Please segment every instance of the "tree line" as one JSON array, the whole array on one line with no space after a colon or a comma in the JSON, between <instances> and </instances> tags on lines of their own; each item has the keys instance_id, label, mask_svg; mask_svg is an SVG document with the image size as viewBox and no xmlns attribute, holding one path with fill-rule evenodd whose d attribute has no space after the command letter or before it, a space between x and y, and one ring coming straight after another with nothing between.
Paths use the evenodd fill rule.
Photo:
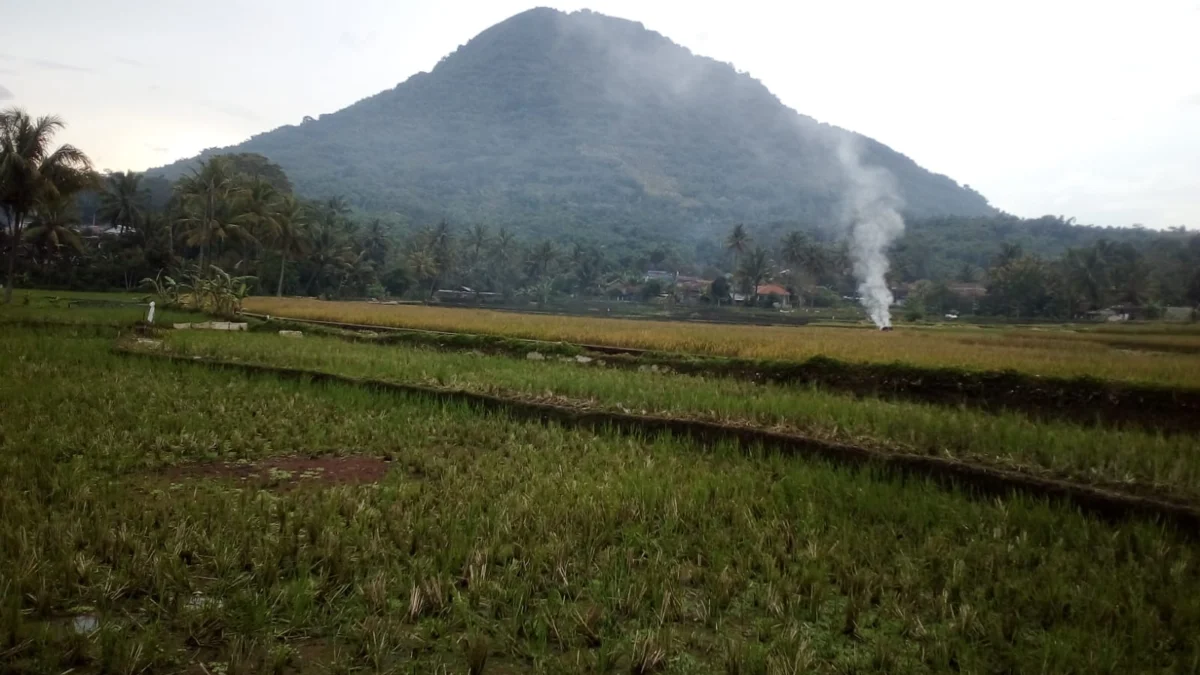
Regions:
<instances>
[{"instance_id":1,"label":"tree line","mask_svg":"<svg viewBox=\"0 0 1200 675\"><path fill-rule=\"evenodd\" d=\"M1018 318L1085 319L1090 312L1115 308L1147 318L1158 318L1167 306L1200 308L1200 235L1176 227L1139 245L1102 238L1089 245L1067 248L1060 256L1044 256L1026 251L1019 243L1004 242L985 267L965 263L953 274L927 277L915 276L909 258L894 255L888 282L904 305L907 318L915 320L952 312ZM769 247L751 246L752 237L740 224L729 233L724 245L731 255L742 291L771 280L783 284L800 300L825 304L851 298L855 292L850 255L845 245L823 243L805 232L791 231Z\"/></svg>"},{"instance_id":2,"label":"tree line","mask_svg":"<svg viewBox=\"0 0 1200 675\"><path fill-rule=\"evenodd\" d=\"M467 289L511 299L519 296L544 303L554 295L653 297L669 291L669 284L648 284L643 274L650 267L684 268L717 280L717 292L727 285L724 273L712 266L700 271L666 246L620 248L549 240L522 241L509 229L477 224L460 230L447 222L399 231L395 223L355 217L343 198L306 199L296 196L284 171L258 154L213 155L166 189L135 171L97 175L85 154L67 144L51 151L54 135L64 124L55 116L35 119L16 109L3 112L3 149L0 199L6 224L2 245L7 254L6 295L17 285L87 289L136 288L165 271L191 270L192 277L234 273L250 282L252 292L337 297L404 296L430 299L439 288ZM744 226L737 226L728 248L743 291L776 276L765 248L752 248ZM794 262L805 261L814 282L832 275L839 253L793 232L784 250ZM81 203L90 211L94 225L79 222Z\"/></svg>"},{"instance_id":3,"label":"tree line","mask_svg":"<svg viewBox=\"0 0 1200 675\"><path fill-rule=\"evenodd\" d=\"M0 216L4 226L0 247L6 261L5 299L16 285L87 289L134 289L165 271L202 278L223 274L247 280L250 293L340 298L389 296L429 299L442 287L510 301L519 298L544 303L555 297L675 297L674 276L649 278L647 270L663 270L706 282L702 300L725 304L735 292L754 298L756 287L769 282L783 286L797 303L825 307L854 301L855 287L848 248L835 237L798 226L734 227L721 237L677 242L641 239L635 227L620 229L629 243L622 245L594 241L523 240L514 229L477 224L459 228L446 221L415 227L400 220L355 215L344 198L306 199L295 194L286 172L259 154L213 155L173 183L129 171L97 175L85 153L69 145L54 147L53 136L64 124L56 117L33 118L19 109L0 112ZM1151 236L1137 230L1112 232L1123 241L1104 239L1048 257L1013 243L1002 244L989 261L976 258L951 271L927 264L938 244L920 226L894 250L890 281L912 318L952 311L1020 317L1073 317L1116 304L1151 308L1200 304L1200 236L1181 229ZM927 227L979 233L988 227L974 221L927 223ZM1075 232L1082 229L1061 218L1025 231ZM998 226L1020 233L1021 222L1007 216Z\"/></svg>"},{"instance_id":4,"label":"tree line","mask_svg":"<svg viewBox=\"0 0 1200 675\"><path fill-rule=\"evenodd\" d=\"M4 225L0 248L6 253L5 302L16 284L94 289L133 288L162 271L193 268L201 278L232 270L254 283L254 291L340 297L403 295L432 296L442 282L455 281L511 295L523 292L545 297L556 290L595 292L612 279L597 252L581 247L561 252L552 241L522 244L509 230L474 226L460 236L446 221L396 238L390 225L379 219L354 218L344 198L313 200L296 197L283 170L257 155L214 156L172 185L164 202L156 204L144 176L130 171L97 175L85 153L67 144L53 149L53 137L64 125L58 117L33 118L19 109L0 112L0 207ZM100 227L80 225L79 203L91 192L93 218Z\"/></svg>"},{"instance_id":5,"label":"tree line","mask_svg":"<svg viewBox=\"0 0 1200 675\"><path fill-rule=\"evenodd\" d=\"M1137 309L1145 318L1157 318L1166 306L1200 307L1200 237L1194 234L1176 239L1161 238L1142 250L1129 243L1116 243L1103 239L1088 247L1068 249L1061 257L1049 259L1024 252L1018 245L1004 246L985 275L987 294L981 301L980 313L1017 317L1079 318L1089 312L1115 307L1125 310Z\"/></svg>"}]
</instances>

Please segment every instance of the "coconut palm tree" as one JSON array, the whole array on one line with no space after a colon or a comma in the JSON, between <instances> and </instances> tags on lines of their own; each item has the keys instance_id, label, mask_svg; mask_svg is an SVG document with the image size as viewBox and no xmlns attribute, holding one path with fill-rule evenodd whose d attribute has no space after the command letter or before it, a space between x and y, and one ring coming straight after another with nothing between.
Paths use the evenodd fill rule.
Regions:
<instances>
[{"instance_id":1,"label":"coconut palm tree","mask_svg":"<svg viewBox=\"0 0 1200 675\"><path fill-rule=\"evenodd\" d=\"M425 233L425 249L432 256L436 266L436 273L431 280L429 297L433 298L436 292L437 286L443 276L450 274L454 267L455 257L455 243L452 228L444 219L436 226Z\"/></svg>"},{"instance_id":2,"label":"coconut palm tree","mask_svg":"<svg viewBox=\"0 0 1200 675\"><path fill-rule=\"evenodd\" d=\"M42 201L30 221L30 225L24 233L24 240L32 246L37 257L47 260L69 252L83 253L83 244L77 232L71 227L77 219L73 197L59 195L52 199Z\"/></svg>"},{"instance_id":3,"label":"coconut palm tree","mask_svg":"<svg viewBox=\"0 0 1200 675\"><path fill-rule=\"evenodd\" d=\"M286 265L293 256L305 255L308 251L308 228L310 223L308 210L293 196L289 194L280 198L272 220L274 228L270 238L271 243L281 256L279 277L277 287L277 298L282 296Z\"/></svg>"},{"instance_id":4,"label":"coconut palm tree","mask_svg":"<svg viewBox=\"0 0 1200 675\"><path fill-rule=\"evenodd\" d=\"M230 160L222 156L216 156L204 162L189 175L179 181L176 187L183 213L180 222L185 228L186 241L189 246L198 246L200 250L199 268L204 275L208 274L208 260L211 248L227 241L249 240L248 232L235 218L233 205L244 189L233 170Z\"/></svg>"},{"instance_id":5,"label":"coconut palm tree","mask_svg":"<svg viewBox=\"0 0 1200 675\"><path fill-rule=\"evenodd\" d=\"M487 263L488 275L491 280L496 291L506 293L512 289L513 263L518 247L518 243L513 233L506 228L500 228L492 242L487 255Z\"/></svg>"},{"instance_id":6,"label":"coconut palm tree","mask_svg":"<svg viewBox=\"0 0 1200 675\"><path fill-rule=\"evenodd\" d=\"M553 264L557 258L558 253L551 241L545 240L535 247L531 249L526 264L529 277L535 282L549 276Z\"/></svg>"},{"instance_id":7,"label":"coconut palm tree","mask_svg":"<svg viewBox=\"0 0 1200 675\"><path fill-rule=\"evenodd\" d=\"M106 175L100 195L97 216L106 223L122 230L138 230L145 216L149 199L149 192L141 187L142 176L134 172L111 172Z\"/></svg>"},{"instance_id":8,"label":"coconut palm tree","mask_svg":"<svg viewBox=\"0 0 1200 675\"><path fill-rule=\"evenodd\" d=\"M469 272L475 273L482 265L485 253L491 242L491 235L487 226L482 224L475 224L467 232L465 243L465 266Z\"/></svg>"},{"instance_id":9,"label":"coconut palm tree","mask_svg":"<svg viewBox=\"0 0 1200 675\"><path fill-rule=\"evenodd\" d=\"M347 236L338 223L324 222L318 220L312 227L309 243L308 263L314 269L307 288L310 294L319 294L327 282L334 280L340 281L345 273L352 269L357 257L347 240Z\"/></svg>"},{"instance_id":10,"label":"coconut palm tree","mask_svg":"<svg viewBox=\"0 0 1200 675\"><path fill-rule=\"evenodd\" d=\"M281 194L272 183L261 177L254 177L246 183L239 196L237 208L239 212L235 219L238 224L245 226L250 234L260 241L272 240L276 235L279 228L277 221Z\"/></svg>"},{"instance_id":11,"label":"coconut palm tree","mask_svg":"<svg viewBox=\"0 0 1200 675\"><path fill-rule=\"evenodd\" d=\"M430 282L432 288L436 288L436 282L441 271L438 266L435 256L428 250L424 248L419 248L410 252L407 258L408 271L412 277L422 283ZM434 294L431 290L430 297Z\"/></svg>"},{"instance_id":12,"label":"coconut palm tree","mask_svg":"<svg viewBox=\"0 0 1200 675\"><path fill-rule=\"evenodd\" d=\"M794 231L785 236L781 244L781 256L783 260L793 267L791 277L805 284L818 284L829 274L831 263L826 249L820 244L802 232Z\"/></svg>"},{"instance_id":13,"label":"coconut palm tree","mask_svg":"<svg viewBox=\"0 0 1200 675\"><path fill-rule=\"evenodd\" d=\"M363 251L370 262L378 268L383 269L392 248L392 243L389 231L380 219L375 218L368 225L363 233L361 242Z\"/></svg>"},{"instance_id":14,"label":"coconut palm tree","mask_svg":"<svg viewBox=\"0 0 1200 675\"><path fill-rule=\"evenodd\" d=\"M499 228L489 254L489 266L493 268L493 275L506 271L511 264L518 245L515 235L506 228Z\"/></svg>"},{"instance_id":15,"label":"coconut palm tree","mask_svg":"<svg viewBox=\"0 0 1200 675\"><path fill-rule=\"evenodd\" d=\"M23 237L26 220L36 212L39 204L48 204L57 199L68 197L96 182L90 161L82 151L66 143L53 150L51 145L54 134L66 125L56 116L31 117L22 109L10 108L0 112L0 208L3 212L9 249L4 299L5 304L11 302L17 252Z\"/></svg>"},{"instance_id":16,"label":"coconut palm tree","mask_svg":"<svg viewBox=\"0 0 1200 675\"><path fill-rule=\"evenodd\" d=\"M790 264L799 265L803 263L807 257L810 243L808 236L799 231L792 231L785 236L780 245L780 249L783 259Z\"/></svg>"},{"instance_id":17,"label":"coconut palm tree","mask_svg":"<svg viewBox=\"0 0 1200 675\"><path fill-rule=\"evenodd\" d=\"M580 253L574 269L576 281L576 286L579 292L586 296L594 295L600 291L603 268L603 260L597 251L585 251Z\"/></svg>"},{"instance_id":18,"label":"coconut palm tree","mask_svg":"<svg viewBox=\"0 0 1200 675\"><path fill-rule=\"evenodd\" d=\"M322 204L322 207L327 214L327 217L334 218L343 218L349 215L351 211L348 201L342 195L336 195L326 199Z\"/></svg>"},{"instance_id":19,"label":"coconut palm tree","mask_svg":"<svg viewBox=\"0 0 1200 675\"><path fill-rule=\"evenodd\" d=\"M738 270L738 257L745 252L751 242L751 238L743 224L737 224L726 239L726 248L732 252L733 260L733 269Z\"/></svg>"},{"instance_id":20,"label":"coconut palm tree","mask_svg":"<svg viewBox=\"0 0 1200 675\"><path fill-rule=\"evenodd\" d=\"M757 287L764 281L768 279L771 273L771 265L768 253L763 247L759 246L750 252L743 261L742 265L739 269L739 275L743 282L743 289L752 296L757 292Z\"/></svg>"},{"instance_id":21,"label":"coconut palm tree","mask_svg":"<svg viewBox=\"0 0 1200 675\"><path fill-rule=\"evenodd\" d=\"M484 252L488 247L491 241L491 236L488 226L483 224L476 224L469 229L467 237L467 250L472 259L476 261L482 258Z\"/></svg>"},{"instance_id":22,"label":"coconut palm tree","mask_svg":"<svg viewBox=\"0 0 1200 675\"><path fill-rule=\"evenodd\" d=\"M465 238L462 271L465 284L475 290L478 301L478 293L486 286L490 286L493 279L489 273L490 267L486 257L492 242L491 234L488 227L482 224L476 224L469 229Z\"/></svg>"},{"instance_id":23,"label":"coconut palm tree","mask_svg":"<svg viewBox=\"0 0 1200 675\"><path fill-rule=\"evenodd\" d=\"M1069 249L1063 259L1068 283L1076 296L1083 300L1088 309L1096 309L1105 305L1109 281L1106 267L1099 247L1094 246L1084 249Z\"/></svg>"}]
</instances>

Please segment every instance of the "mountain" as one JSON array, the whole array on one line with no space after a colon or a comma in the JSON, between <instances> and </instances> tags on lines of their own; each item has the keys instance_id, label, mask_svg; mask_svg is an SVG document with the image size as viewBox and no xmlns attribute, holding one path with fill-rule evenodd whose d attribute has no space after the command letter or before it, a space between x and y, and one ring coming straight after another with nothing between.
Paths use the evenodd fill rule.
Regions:
<instances>
[{"instance_id":1,"label":"mountain","mask_svg":"<svg viewBox=\"0 0 1200 675\"><path fill-rule=\"evenodd\" d=\"M997 213L980 194L946 177L926 171L906 156L874 140L818 122L783 105L763 84L728 64L697 55L637 23L586 11L568 14L545 8L526 11L486 30L442 60L434 69L339 111L263 133L231 148L205 150L199 158L227 152L257 152L282 165L301 194L317 197L339 194L366 211L402 213L417 221L446 217L452 221L516 225L533 233L588 233L625 226L667 234L699 228L716 231L734 222L788 221L816 225L839 216L845 179L835 151L845 141L857 144L862 164L884 167L893 175L909 216L985 216ZM149 173L175 178L196 162L194 157Z\"/></svg>"}]
</instances>

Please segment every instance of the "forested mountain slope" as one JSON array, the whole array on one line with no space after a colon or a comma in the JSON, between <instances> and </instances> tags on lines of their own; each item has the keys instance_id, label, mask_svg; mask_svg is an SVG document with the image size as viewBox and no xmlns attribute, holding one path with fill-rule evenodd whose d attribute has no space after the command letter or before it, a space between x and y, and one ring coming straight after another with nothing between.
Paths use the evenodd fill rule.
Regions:
<instances>
[{"instance_id":1,"label":"forested mountain slope","mask_svg":"<svg viewBox=\"0 0 1200 675\"><path fill-rule=\"evenodd\" d=\"M984 197L946 177L926 171L905 156L877 142L816 121L785 106L758 81L728 65L695 54L637 23L588 12L567 13L536 8L495 25L443 59L434 69L340 111L264 133L232 148L207 150L201 157L224 152L258 152L283 166L301 194L316 197L339 194L366 211L400 213L417 222L434 219L511 225L532 235L602 235L617 226L638 228L645 235L708 235L734 222L792 221L816 226L839 216L843 176L834 148L849 135L857 137L864 163L886 167L895 177L910 217L994 215ZM193 164L195 158L149 172L175 178Z\"/></svg>"}]
</instances>

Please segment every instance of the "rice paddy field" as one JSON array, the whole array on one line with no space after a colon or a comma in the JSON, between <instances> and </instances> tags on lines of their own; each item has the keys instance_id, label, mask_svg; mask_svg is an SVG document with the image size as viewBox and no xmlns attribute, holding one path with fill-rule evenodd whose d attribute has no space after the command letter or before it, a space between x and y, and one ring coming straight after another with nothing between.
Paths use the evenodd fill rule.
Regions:
<instances>
[{"instance_id":1,"label":"rice paddy field","mask_svg":"<svg viewBox=\"0 0 1200 675\"><path fill-rule=\"evenodd\" d=\"M1076 503L1033 489L983 495L972 486L733 443L541 420L422 394L426 390L481 393L506 402L711 422L891 453L936 458L1102 489L1114 495L1200 508L1197 435L1038 419L1011 412L870 398L805 386L648 369L603 367L566 355L535 358L411 344L359 343L338 335L202 332L138 326L133 306L60 306L39 299L0 311L0 673L999 673L1196 672L1200 664L1200 541L1195 530L1152 514L1101 517ZM1193 333L932 329L883 335L854 329L741 327L565 320L465 310L374 307L354 304L335 320L366 324L366 310L408 327L639 346L726 355L850 356L821 346L860 339L869 359L927 364L913 345L925 339L972 368L1009 367L1040 375L1075 372L1045 368L1056 351L1087 375L1185 388L1194 382ZM1110 374L1081 370L1088 354L1111 356ZM771 345L771 336L811 335L815 345ZM369 380L413 385L412 393L366 385Z\"/></svg>"},{"instance_id":2,"label":"rice paddy field","mask_svg":"<svg viewBox=\"0 0 1200 675\"><path fill-rule=\"evenodd\" d=\"M928 328L903 327L888 334L866 327L772 327L525 314L488 310L354 302L329 302L311 299L249 298L245 310L273 316L381 326L506 336L510 337L758 359L801 360L817 355L846 361L899 362L925 366L958 367L979 370L1014 370L1048 376L1097 378L1194 387L1200 387L1200 329L1191 324L1158 327L1154 332L1098 326L1081 330L1075 327L1047 326L1021 328L960 326Z\"/></svg>"}]
</instances>

